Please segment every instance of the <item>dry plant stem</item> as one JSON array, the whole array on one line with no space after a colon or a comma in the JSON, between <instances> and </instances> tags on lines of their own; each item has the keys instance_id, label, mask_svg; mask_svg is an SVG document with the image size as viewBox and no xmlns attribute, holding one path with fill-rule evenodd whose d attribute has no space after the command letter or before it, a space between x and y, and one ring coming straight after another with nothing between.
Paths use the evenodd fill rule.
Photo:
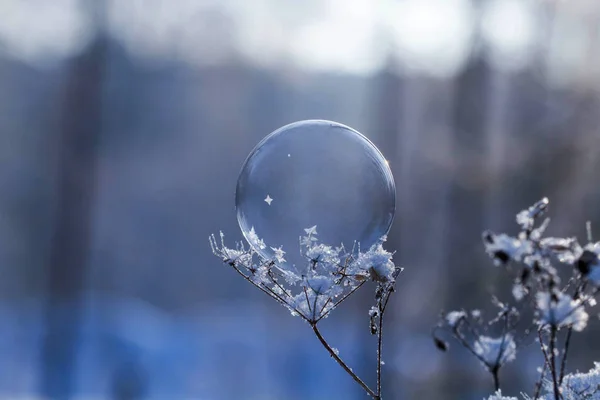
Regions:
<instances>
[{"instance_id":1,"label":"dry plant stem","mask_svg":"<svg viewBox=\"0 0 600 400\"><path fill-rule=\"evenodd\" d=\"M351 295L363 285L366 281L364 281L359 284L337 301L334 304L327 312L322 314L315 322L316 323L318 322L325 317L334 309Z\"/></svg>"},{"instance_id":2,"label":"dry plant stem","mask_svg":"<svg viewBox=\"0 0 600 400\"><path fill-rule=\"evenodd\" d=\"M543 354L545 363L544 362L544 366L550 368L550 361L548 353L545 348L544 345L544 341L542 335L542 328L538 329L538 336L541 350Z\"/></svg>"},{"instance_id":3,"label":"dry plant stem","mask_svg":"<svg viewBox=\"0 0 600 400\"><path fill-rule=\"evenodd\" d=\"M540 377L537 383L536 384L535 389L534 400L538 400L541 393L541 390L546 371L547 367L547 363L545 361L544 364L542 368L542 373L541 371Z\"/></svg>"},{"instance_id":4,"label":"dry plant stem","mask_svg":"<svg viewBox=\"0 0 600 400\"><path fill-rule=\"evenodd\" d=\"M561 398L560 395L559 387L556 368L556 357L555 353L556 341L556 337L557 329L555 325L552 325L550 332L550 353L551 369L553 384L553 388L555 400L559 400Z\"/></svg>"},{"instance_id":5,"label":"dry plant stem","mask_svg":"<svg viewBox=\"0 0 600 400\"><path fill-rule=\"evenodd\" d=\"M382 366L382 357L383 335L383 329L384 325L383 320L384 314L390 297L393 291L389 290L385 296L385 300L382 305L380 301L379 308L378 333L377 363L377 395L376 400L381 400L382 392L382 376L381 372Z\"/></svg>"},{"instance_id":6,"label":"dry plant stem","mask_svg":"<svg viewBox=\"0 0 600 400\"><path fill-rule=\"evenodd\" d=\"M465 323L463 318L453 329L453 333L455 337L461 344L464 347L479 360L482 364L486 366L489 372L493 375L495 391L500 388L499 379L499 366L492 368L484 358L479 354L475 350L467 340L460 330L460 324Z\"/></svg>"},{"instance_id":7,"label":"dry plant stem","mask_svg":"<svg viewBox=\"0 0 600 400\"><path fill-rule=\"evenodd\" d=\"M563 357L562 357L560 374L559 381L558 380L560 386L563 381L566 367L567 359L573 328L572 326L569 326L565 340ZM579 299L581 295L586 289L587 285L587 281L586 281L577 288L573 296L575 300ZM591 228L589 222L586 224L588 231L588 240L591 236Z\"/></svg>"},{"instance_id":8,"label":"dry plant stem","mask_svg":"<svg viewBox=\"0 0 600 400\"><path fill-rule=\"evenodd\" d=\"M315 334L321 343L329 353L331 357L335 359L338 364L364 389L367 393L371 397L376 400L380 400L380 397L360 379L336 353L322 336L316 324L317 323L312 323L311 326Z\"/></svg>"},{"instance_id":9,"label":"dry plant stem","mask_svg":"<svg viewBox=\"0 0 600 400\"><path fill-rule=\"evenodd\" d=\"M490 370L490 372L493 376L494 384L495 391L499 391L500 387L499 372L501 364L501 357L504 351L505 342L506 338L506 334L509 328L509 322L507 313L505 313L503 317L504 321L503 329L502 334L502 341L500 347L502 349L498 354L496 361L494 365Z\"/></svg>"},{"instance_id":10,"label":"dry plant stem","mask_svg":"<svg viewBox=\"0 0 600 400\"><path fill-rule=\"evenodd\" d=\"M381 374L382 360L383 326L383 308L379 317L378 336L377 360L377 395L376 400L381 400Z\"/></svg>"},{"instance_id":11,"label":"dry plant stem","mask_svg":"<svg viewBox=\"0 0 600 400\"><path fill-rule=\"evenodd\" d=\"M499 368L500 367L496 366L490 371L493 377L494 383L494 390L497 391L500 389L499 372Z\"/></svg>"},{"instance_id":12,"label":"dry plant stem","mask_svg":"<svg viewBox=\"0 0 600 400\"><path fill-rule=\"evenodd\" d=\"M559 379L559 385L561 385L563 381L566 367L567 357L570 344L570 342L573 330L572 326L571 325L568 329L566 336L564 347L564 351L561 363L561 367Z\"/></svg>"}]
</instances>

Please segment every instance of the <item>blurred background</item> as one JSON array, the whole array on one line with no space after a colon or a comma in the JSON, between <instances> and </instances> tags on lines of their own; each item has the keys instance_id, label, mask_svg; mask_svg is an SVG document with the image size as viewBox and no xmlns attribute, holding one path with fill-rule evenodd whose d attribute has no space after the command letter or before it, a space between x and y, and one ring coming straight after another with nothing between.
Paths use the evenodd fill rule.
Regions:
<instances>
[{"instance_id":1,"label":"blurred background","mask_svg":"<svg viewBox=\"0 0 600 400\"><path fill-rule=\"evenodd\" d=\"M492 391L492 379L465 350L454 344L446 355L435 350L429 335L441 309L476 307L492 312L490 292L509 300L508 278L487 259L480 240L483 229L516 233L515 213L544 196L551 198L551 235L585 235L585 220L594 221L600 238L600 133L600 4L595 0L171 0L0 0L0 399L115 399L286 400L365 399L360 389L322 349L308 326L246 283L210 253L208 235L223 230L231 244L241 238L234 210L235 182L244 159L258 141L276 128L296 120L322 118L350 125L371 139L389 160L397 183L397 211L387 248L397 251L395 261L404 267L389 314L384 362L386 399L481 399ZM364 290L323 322L323 332L369 383L374 384L375 342L368 332L367 313L373 294ZM521 348L519 358L500 372L506 393L531 392L541 358L536 345ZM594 318L585 333L576 334L568 368L588 370L600 356L597 340L600 325Z\"/></svg>"}]
</instances>

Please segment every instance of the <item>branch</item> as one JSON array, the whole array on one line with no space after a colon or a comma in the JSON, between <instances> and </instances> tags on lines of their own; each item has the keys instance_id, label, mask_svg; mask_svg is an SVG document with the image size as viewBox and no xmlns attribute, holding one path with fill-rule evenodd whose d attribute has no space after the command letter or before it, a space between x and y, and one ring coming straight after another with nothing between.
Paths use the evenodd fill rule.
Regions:
<instances>
[{"instance_id":1,"label":"branch","mask_svg":"<svg viewBox=\"0 0 600 400\"><path fill-rule=\"evenodd\" d=\"M382 376L381 372L382 366L382 357L383 335L383 319L386 308L393 290L388 288L384 298L379 300L379 307L378 330L378 336L377 359L377 393L378 397L375 399L379 400L381 399L382 389Z\"/></svg>"},{"instance_id":2,"label":"branch","mask_svg":"<svg viewBox=\"0 0 600 400\"><path fill-rule=\"evenodd\" d=\"M565 341L564 347L564 351L561 363L560 375L559 380L559 385L561 385L563 381L566 367L568 351L569 350L570 342L573 330L573 329L571 325L568 329Z\"/></svg>"},{"instance_id":3,"label":"branch","mask_svg":"<svg viewBox=\"0 0 600 400\"><path fill-rule=\"evenodd\" d=\"M541 393L541 390L546 371L547 366L547 362L544 362L540 376L540 377L535 387L534 400L538 400Z\"/></svg>"},{"instance_id":4,"label":"branch","mask_svg":"<svg viewBox=\"0 0 600 400\"><path fill-rule=\"evenodd\" d=\"M319 322L320 320L324 318L334 309L351 295L363 285L366 281L363 281L355 287L350 291L344 295L337 301L334 304L329 310L321 315L316 319L315 323Z\"/></svg>"},{"instance_id":5,"label":"branch","mask_svg":"<svg viewBox=\"0 0 600 400\"><path fill-rule=\"evenodd\" d=\"M557 376L556 365L556 358L555 351L556 339L556 335L557 329L555 325L552 325L550 332L550 353L551 371L552 375L554 396L555 400L559 400L561 398Z\"/></svg>"},{"instance_id":6,"label":"branch","mask_svg":"<svg viewBox=\"0 0 600 400\"><path fill-rule=\"evenodd\" d=\"M371 397L376 400L381 398L361 380L336 353L322 336L316 324L317 323L312 323L311 326L315 334L323 346L324 346L331 356L367 393Z\"/></svg>"},{"instance_id":7,"label":"branch","mask_svg":"<svg viewBox=\"0 0 600 400\"><path fill-rule=\"evenodd\" d=\"M381 361L382 356L383 330L383 313L385 309L380 304L380 311L378 329L378 336L377 359L377 389L378 399L381 399L381 367L382 359Z\"/></svg>"},{"instance_id":8,"label":"branch","mask_svg":"<svg viewBox=\"0 0 600 400\"><path fill-rule=\"evenodd\" d=\"M561 385L563 381L566 367L568 353L570 345L570 342L573 330L573 326L569 326L566 337L564 347L564 351L561 363L561 367L559 381L559 385ZM578 300L583 292L586 290L587 285L587 281L584 281L581 285L577 287L575 292L573 296L574 300ZM588 238L592 237L591 236L591 228L589 222L586 224L588 231Z\"/></svg>"}]
</instances>

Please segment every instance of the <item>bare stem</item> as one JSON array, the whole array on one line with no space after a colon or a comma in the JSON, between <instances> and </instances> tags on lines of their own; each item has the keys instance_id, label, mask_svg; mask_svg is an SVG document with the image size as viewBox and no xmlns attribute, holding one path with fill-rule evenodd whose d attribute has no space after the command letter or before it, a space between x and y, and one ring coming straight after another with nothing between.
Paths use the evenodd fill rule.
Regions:
<instances>
[{"instance_id":1,"label":"bare stem","mask_svg":"<svg viewBox=\"0 0 600 400\"><path fill-rule=\"evenodd\" d=\"M567 358L569 350L573 327L569 326L565 340L563 355L561 362L561 367L559 381L558 380L560 386L563 381L566 368ZM574 300L578 300L585 291L587 287L587 281L584 281L581 285L577 287L573 296ZM588 234L588 239L591 243L591 225L589 220L587 224ZM585 302L581 302L581 304L585 304Z\"/></svg>"},{"instance_id":2,"label":"bare stem","mask_svg":"<svg viewBox=\"0 0 600 400\"><path fill-rule=\"evenodd\" d=\"M541 393L541 390L546 371L547 367L547 366L546 362L544 362L540 376L540 377L535 387L534 400L538 400Z\"/></svg>"},{"instance_id":3,"label":"bare stem","mask_svg":"<svg viewBox=\"0 0 600 400\"><path fill-rule=\"evenodd\" d=\"M541 350L543 354L545 363L544 365L550 368L550 361L548 353L545 348L544 342L542 334L542 329L539 329L538 332L538 336Z\"/></svg>"},{"instance_id":4,"label":"bare stem","mask_svg":"<svg viewBox=\"0 0 600 400\"><path fill-rule=\"evenodd\" d=\"M379 300L378 309L379 307L378 329L377 334L378 338L377 357L377 395L376 400L381 400L382 392L382 357L383 335L383 330L384 324L383 320L387 305L390 297L394 290L388 289L385 293L383 298Z\"/></svg>"},{"instance_id":5,"label":"bare stem","mask_svg":"<svg viewBox=\"0 0 600 400\"><path fill-rule=\"evenodd\" d=\"M553 388L555 400L559 400L561 398L560 396L559 385L557 376L556 365L556 357L555 353L556 341L556 337L557 329L555 325L552 325L550 332L550 355L549 353L550 358L551 366L550 365L552 376L553 384Z\"/></svg>"},{"instance_id":6,"label":"bare stem","mask_svg":"<svg viewBox=\"0 0 600 400\"><path fill-rule=\"evenodd\" d=\"M376 400L381 398L359 378L338 355L328 343L321 334L316 324L317 323L312 323L311 326L315 334L321 343L329 353L333 359L360 385L367 393L371 397Z\"/></svg>"},{"instance_id":7,"label":"bare stem","mask_svg":"<svg viewBox=\"0 0 600 400\"><path fill-rule=\"evenodd\" d=\"M376 399L379 400L381 399L381 380L382 358L382 354L383 332L383 306L380 311L378 329L378 337L377 360L377 395Z\"/></svg>"},{"instance_id":8,"label":"bare stem","mask_svg":"<svg viewBox=\"0 0 600 400\"><path fill-rule=\"evenodd\" d=\"M497 391L500 389L499 372L499 365L497 365L490 371L493 377L495 391Z\"/></svg>"},{"instance_id":9,"label":"bare stem","mask_svg":"<svg viewBox=\"0 0 600 400\"><path fill-rule=\"evenodd\" d=\"M568 352L573 329L571 325L568 329L565 341L564 348L563 357L562 357L560 373L559 381L558 381L560 386L561 385L563 381L566 367Z\"/></svg>"}]
</instances>

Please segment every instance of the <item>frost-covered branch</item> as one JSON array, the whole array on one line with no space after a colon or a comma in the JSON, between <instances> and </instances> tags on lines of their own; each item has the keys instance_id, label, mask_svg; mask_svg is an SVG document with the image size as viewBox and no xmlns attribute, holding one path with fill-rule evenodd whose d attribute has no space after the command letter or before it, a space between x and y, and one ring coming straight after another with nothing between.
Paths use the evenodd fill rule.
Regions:
<instances>
[{"instance_id":1,"label":"frost-covered branch","mask_svg":"<svg viewBox=\"0 0 600 400\"><path fill-rule=\"evenodd\" d=\"M476 310L476 316L463 310L447 313L434 331L434 340L437 347L444 350L448 347L437 331L442 328L449 328L453 336L483 364L493 374L506 362L515 358L518 342L511 342L517 335L517 323L504 323L499 336L493 338L484 334L493 325L507 317L506 310L511 310L513 321L521 320L523 313L527 308L534 317L533 325L537 326L540 345L544 358L540 379L536 385L534 399L552 400L600 399L586 387L580 387L576 390L569 389L573 375L565 375L568 351L574 334L586 328L589 318L588 309L596 304L596 296L600 290L600 242L592 243L591 226L587 225L587 243L582 245L575 237L544 237L545 232L550 222L549 218L542 219L550 206L548 199L544 198L525 210L518 213L516 220L520 230L515 236L503 233L483 232L483 240L485 249L497 267L511 265L519 270L513 285L512 295L515 306L502 306L498 317L486 324L481 324L480 311ZM510 399L501 395L496 375L494 375L497 393L489 399ZM557 340L560 329L567 329L562 349ZM567 274L571 275L566 284L562 284L562 278ZM472 326L483 325L481 331ZM543 387L547 394L539 393ZM527 335L529 328L523 332ZM546 373L551 377L547 380Z\"/></svg>"},{"instance_id":2,"label":"frost-covered branch","mask_svg":"<svg viewBox=\"0 0 600 400\"><path fill-rule=\"evenodd\" d=\"M384 237L365 252L361 252L354 248L347 252L343 245L335 248L318 242L317 227L313 226L304 230L305 235L300 238L301 253L306 261L306 265L298 266L288 266L285 259L286 252L281 248L271 248L274 255L272 259L265 259L253 248L247 248L240 242L233 250L225 245L223 232L219 240L212 234L209 240L213 253L249 282L289 310L294 316L298 316L308 323L321 343L338 364L375 400L381 400L381 379L383 327L383 318L391 294L394 290L396 279L401 270L392 261L392 254L383 248ZM338 306L370 280L376 287L376 306L369 311L371 326L371 333L377 334L377 387L374 391L363 382L341 358L338 353L323 337L316 325L331 313ZM249 233L252 243L261 250L265 248L265 244L252 229Z\"/></svg>"}]
</instances>

